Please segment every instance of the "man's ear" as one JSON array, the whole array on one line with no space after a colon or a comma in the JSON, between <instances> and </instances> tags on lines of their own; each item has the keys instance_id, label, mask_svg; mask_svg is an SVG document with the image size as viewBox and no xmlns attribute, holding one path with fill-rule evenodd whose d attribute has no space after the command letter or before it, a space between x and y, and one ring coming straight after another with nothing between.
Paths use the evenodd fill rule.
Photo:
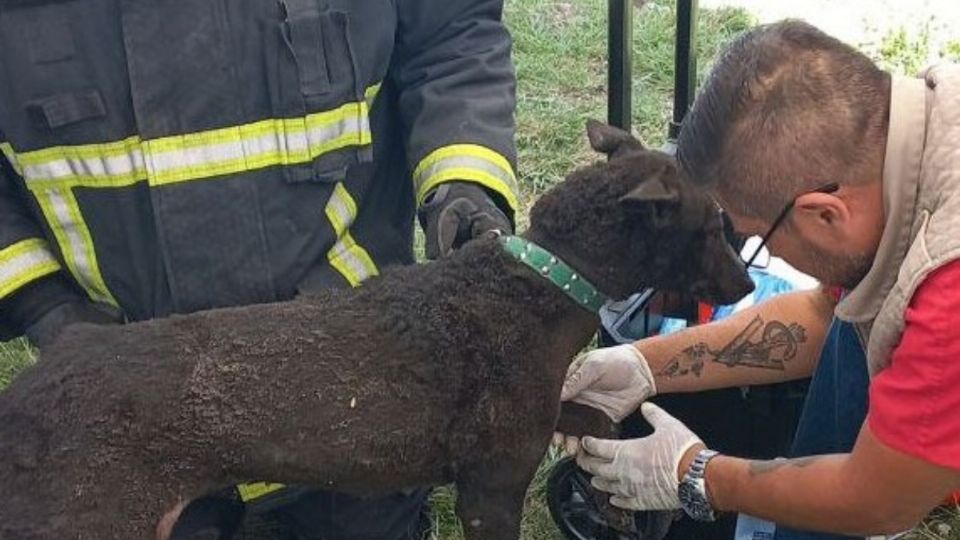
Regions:
<instances>
[{"instance_id":1,"label":"man's ear","mask_svg":"<svg viewBox=\"0 0 960 540\"><path fill-rule=\"evenodd\" d=\"M643 144L631 134L621 129L590 119L587 123L587 134L591 146L595 151L606 154L611 160L633 152L644 150Z\"/></svg>"},{"instance_id":2,"label":"man's ear","mask_svg":"<svg viewBox=\"0 0 960 540\"><path fill-rule=\"evenodd\" d=\"M846 201L832 193L811 192L801 195L795 200L793 212L799 215L801 219L812 220L807 223L818 227L833 226L849 222L852 217L851 209Z\"/></svg>"}]
</instances>

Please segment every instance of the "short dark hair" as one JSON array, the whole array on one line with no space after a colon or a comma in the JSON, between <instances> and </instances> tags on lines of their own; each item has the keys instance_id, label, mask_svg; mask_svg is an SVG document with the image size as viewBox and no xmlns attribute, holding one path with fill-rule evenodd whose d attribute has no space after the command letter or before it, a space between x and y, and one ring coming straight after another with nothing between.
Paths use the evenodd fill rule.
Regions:
<instances>
[{"instance_id":1,"label":"short dark hair","mask_svg":"<svg viewBox=\"0 0 960 540\"><path fill-rule=\"evenodd\" d=\"M827 182L850 183L861 181L866 168L875 166L877 147L882 155L888 122L890 77L862 53L802 21L790 20L754 28L742 34L722 53L683 124L678 140L678 159L695 183L734 195L735 212L754 217L771 220L783 205L803 191L814 189Z\"/></svg>"}]
</instances>

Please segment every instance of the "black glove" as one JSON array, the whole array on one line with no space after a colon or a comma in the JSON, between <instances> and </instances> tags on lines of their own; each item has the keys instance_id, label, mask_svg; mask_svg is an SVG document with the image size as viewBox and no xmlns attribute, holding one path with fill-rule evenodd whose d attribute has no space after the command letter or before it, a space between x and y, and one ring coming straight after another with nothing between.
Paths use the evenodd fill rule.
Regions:
<instances>
[{"instance_id":1,"label":"black glove","mask_svg":"<svg viewBox=\"0 0 960 540\"><path fill-rule=\"evenodd\" d=\"M510 218L500 210L491 196L478 184L462 181L455 181L442 184L428 194L418 214L420 223L424 230L426 238L426 254L428 259L436 259L448 255L468 241L492 230L498 230L509 235L513 229Z\"/></svg>"},{"instance_id":2,"label":"black glove","mask_svg":"<svg viewBox=\"0 0 960 540\"><path fill-rule=\"evenodd\" d=\"M123 315L113 307L101 304L97 304L87 301L72 301L55 306L26 327L24 332L31 344L41 350L53 342L68 326L80 323L103 324L115 324L123 322Z\"/></svg>"}]
</instances>

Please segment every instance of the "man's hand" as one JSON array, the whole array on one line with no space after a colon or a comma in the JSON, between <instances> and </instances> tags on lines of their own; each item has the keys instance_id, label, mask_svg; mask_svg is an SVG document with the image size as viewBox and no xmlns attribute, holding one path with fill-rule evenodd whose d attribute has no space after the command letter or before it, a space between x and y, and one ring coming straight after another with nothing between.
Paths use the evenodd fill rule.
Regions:
<instances>
[{"instance_id":1,"label":"man's hand","mask_svg":"<svg viewBox=\"0 0 960 540\"><path fill-rule=\"evenodd\" d=\"M684 458L694 454L693 450L704 447L701 439L679 421L651 402L641 405L641 413L654 429L654 433L648 437L626 440L608 440L585 437L581 443L582 451L577 460L580 467L594 475L591 482L594 487L612 494L610 501L614 506L634 510L672 510L681 508L678 492L679 482L685 470L681 471Z\"/></svg>"},{"instance_id":2,"label":"man's hand","mask_svg":"<svg viewBox=\"0 0 960 540\"><path fill-rule=\"evenodd\" d=\"M567 370L567 378L560 393L560 401L574 401L603 411L615 422L619 422L628 416L642 403L658 393L647 360L635 346L627 344L593 350L576 358Z\"/></svg>"},{"instance_id":3,"label":"man's hand","mask_svg":"<svg viewBox=\"0 0 960 540\"><path fill-rule=\"evenodd\" d=\"M469 182L446 182L429 193L418 215L426 237L426 254L429 259L436 259L448 255L468 241L488 231L499 230L508 234L512 233L511 221L497 206L493 199L480 185Z\"/></svg>"},{"instance_id":4,"label":"man's hand","mask_svg":"<svg viewBox=\"0 0 960 540\"><path fill-rule=\"evenodd\" d=\"M33 346L41 350L55 341L58 336L69 326L80 323L101 324L114 324L123 322L122 314L113 307L86 301L70 301L56 306L40 317L25 329L25 335Z\"/></svg>"},{"instance_id":5,"label":"man's hand","mask_svg":"<svg viewBox=\"0 0 960 540\"><path fill-rule=\"evenodd\" d=\"M601 410L615 422L620 422L638 408L642 402L656 394L656 388L652 372L645 358L633 344L624 344L618 346L593 350L577 357L569 366L566 379L561 392L561 400L579 403ZM554 437L554 444L562 446L568 455L574 455L578 453L579 439L558 433Z\"/></svg>"},{"instance_id":6,"label":"man's hand","mask_svg":"<svg viewBox=\"0 0 960 540\"><path fill-rule=\"evenodd\" d=\"M603 410L614 422L619 422L637 409L643 401L657 394L653 376L645 358L633 344L625 344L613 347L597 349L581 355L571 363L561 393L561 401L572 401Z\"/></svg>"}]
</instances>

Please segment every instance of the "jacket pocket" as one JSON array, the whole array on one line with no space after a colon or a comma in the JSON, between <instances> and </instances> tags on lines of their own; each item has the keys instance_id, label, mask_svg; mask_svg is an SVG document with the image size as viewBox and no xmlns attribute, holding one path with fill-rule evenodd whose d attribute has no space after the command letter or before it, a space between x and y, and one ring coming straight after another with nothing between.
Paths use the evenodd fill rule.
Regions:
<instances>
[{"instance_id":1,"label":"jacket pocket","mask_svg":"<svg viewBox=\"0 0 960 540\"><path fill-rule=\"evenodd\" d=\"M303 146L303 152L284 169L288 182L339 182L345 180L347 169L352 165L369 162L372 158L369 107L365 101L365 89L360 88L356 62L350 42L348 13L328 10L320 0L280 0L282 21L266 32L267 73L272 75L268 84L274 111L290 128L284 130L292 148Z\"/></svg>"},{"instance_id":2,"label":"jacket pocket","mask_svg":"<svg viewBox=\"0 0 960 540\"><path fill-rule=\"evenodd\" d=\"M106 108L99 90L94 89L84 91L68 92L28 101L26 105L28 113L39 120L42 120L49 129L55 129L87 120L99 118L106 116Z\"/></svg>"},{"instance_id":3,"label":"jacket pocket","mask_svg":"<svg viewBox=\"0 0 960 540\"><path fill-rule=\"evenodd\" d=\"M104 97L96 85L91 64L82 52L72 24L72 12L79 7L73 1L46 4L30 5L5 11L0 19L0 55L10 77L5 83L8 102L4 105L28 122L33 135L30 142L31 146L42 146L60 144L80 144L95 136L101 136L102 123L89 122L107 117L107 108Z\"/></svg>"}]
</instances>

